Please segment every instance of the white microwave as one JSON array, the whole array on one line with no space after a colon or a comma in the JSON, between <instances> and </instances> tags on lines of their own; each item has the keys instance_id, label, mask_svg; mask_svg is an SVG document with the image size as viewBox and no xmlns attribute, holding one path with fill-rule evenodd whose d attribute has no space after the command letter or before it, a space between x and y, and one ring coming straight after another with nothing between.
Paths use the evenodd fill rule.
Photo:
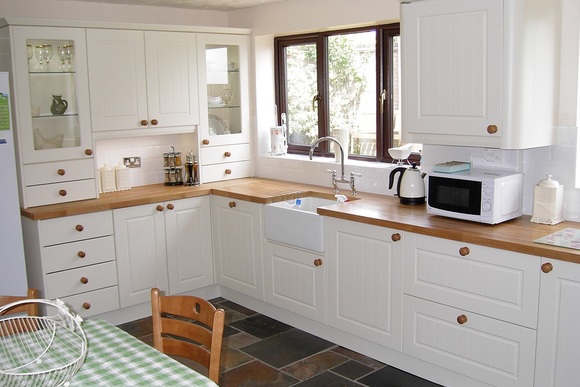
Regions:
<instances>
[{"instance_id":1,"label":"white microwave","mask_svg":"<svg viewBox=\"0 0 580 387\"><path fill-rule=\"evenodd\" d=\"M427 212L431 214L472 221L488 224L497 224L521 216L522 212L523 173L497 171L473 170L456 173L443 173L433 172L427 176Z\"/></svg>"}]
</instances>

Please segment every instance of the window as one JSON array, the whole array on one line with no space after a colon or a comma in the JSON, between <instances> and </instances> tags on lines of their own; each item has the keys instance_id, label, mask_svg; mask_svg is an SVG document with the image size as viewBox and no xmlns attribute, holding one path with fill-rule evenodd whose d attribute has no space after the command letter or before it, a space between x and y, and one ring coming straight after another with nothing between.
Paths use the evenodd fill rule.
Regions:
<instances>
[{"instance_id":1,"label":"window","mask_svg":"<svg viewBox=\"0 0 580 387\"><path fill-rule=\"evenodd\" d=\"M400 32L399 23L344 30L328 31L275 38L276 100L279 112L285 114L288 131L288 153L308 154L311 144L317 139L324 136L332 136L337 138L350 159L377 161L391 161L387 148L400 146ZM314 153L320 156L332 156L334 143L322 142Z\"/></svg>"}]
</instances>

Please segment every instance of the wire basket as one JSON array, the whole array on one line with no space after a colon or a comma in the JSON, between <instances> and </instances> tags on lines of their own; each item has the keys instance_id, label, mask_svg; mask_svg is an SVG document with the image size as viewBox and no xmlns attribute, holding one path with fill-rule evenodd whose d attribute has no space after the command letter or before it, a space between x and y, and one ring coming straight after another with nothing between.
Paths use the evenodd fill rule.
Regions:
<instances>
[{"instance_id":1,"label":"wire basket","mask_svg":"<svg viewBox=\"0 0 580 387\"><path fill-rule=\"evenodd\" d=\"M61 299L55 301L36 299L32 300L28 299L11 303L0 307L0 386L60 386L68 382L77 372L84 362L87 352L87 338L81 326L82 318L72 314ZM13 315L3 318L3 313L21 304L38 303L46 309L46 316L42 317L18 315Z\"/></svg>"}]
</instances>

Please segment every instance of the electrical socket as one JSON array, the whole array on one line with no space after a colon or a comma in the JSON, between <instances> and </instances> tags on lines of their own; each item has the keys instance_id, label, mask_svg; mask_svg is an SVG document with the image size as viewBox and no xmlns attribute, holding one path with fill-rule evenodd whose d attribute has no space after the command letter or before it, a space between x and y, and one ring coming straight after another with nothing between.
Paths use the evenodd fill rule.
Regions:
<instances>
[{"instance_id":1,"label":"electrical socket","mask_svg":"<svg viewBox=\"0 0 580 387\"><path fill-rule=\"evenodd\" d=\"M484 159L486 163L496 163L500 161L501 155L501 151L500 149L490 148L486 148L484 151Z\"/></svg>"},{"instance_id":2,"label":"electrical socket","mask_svg":"<svg viewBox=\"0 0 580 387\"><path fill-rule=\"evenodd\" d=\"M123 163L126 167L131 168L140 168L141 166L141 157L124 157L123 159Z\"/></svg>"}]
</instances>

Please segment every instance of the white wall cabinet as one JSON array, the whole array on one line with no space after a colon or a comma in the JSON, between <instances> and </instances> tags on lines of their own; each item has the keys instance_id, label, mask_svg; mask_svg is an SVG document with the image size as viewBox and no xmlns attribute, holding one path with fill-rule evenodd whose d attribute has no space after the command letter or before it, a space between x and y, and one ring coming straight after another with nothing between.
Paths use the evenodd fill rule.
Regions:
<instances>
[{"instance_id":1,"label":"white wall cabinet","mask_svg":"<svg viewBox=\"0 0 580 387\"><path fill-rule=\"evenodd\" d=\"M466 245L459 242L409 233L405 238L404 319L404 353L494 386L532 386L535 357L539 285L539 264L540 258L476 245Z\"/></svg>"},{"instance_id":2,"label":"white wall cabinet","mask_svg":"<svg viewBox=\"0 0 580 387\"><path fill-rule=\"evenodd\" d=\"M201 197L113 210L116 240L116 249L118 258L119 288L121 308L150 301L150 288L157 287L171 294L176 294L213 284L213 267L211 263L212 252L211 247L211 235L209 231L209 197Z\"/></svg>"},{"instance_id":3,"label":"white wall cabinet","mask_svg":"<svg viewBox=\"0 0 580 387\"><path fill-rule=\"evenodd\" d=\"M535 386L550 387L562 387L576 385L580 379L580 369L577 361L580 356L580 339L577 329L580 324L580 264L543 258L541 267L541 289L539 307L536 368L535 375Z\"/></svg>"},{"instance_id":4,"label":"white wall cabinet","mask_svg":"<svg viewBox=\"0 0 580 387\"><path fill-rule=\"evenodd\" d=\"M141 129L137 135L176 133L181 132L194 132L199 119L196 34L187 32L145 31L135 30L87 29L87 37L89 68L92 126L93 132L112 131L123 131ZM114 132L107 135L115 136Z\"/></svg>"},{"instance_id":5,"label":"white wall cabinet","mask_svg":"<svg viewBox=\"0 0 580 387\"><path fill-rule=\"evenodd\" d=\"M267 302L316 321L325 322L325 268L326 260L324 255L305 250L268 241L264 241L263 249L264 263L264 276L265 298Z\"/></svg>"},{"instance_id":6,"label":"white wall cabinet","mask_svg":"<svg viewBox=\"0 0 580 387\"><path fill-rule=\"evenodd\" d=\"M260 300L264 301L264 285L262 265L262 246L261 205L241 200L211 195L211 209L215 267L217 283L236 291Z\"/></svg>"},{"instance_id":7,"label":"white wall cabinet","mask_svg":"<svg viewBox=\"0 0 580 387\"><path fill-rule=\"evenodd\" d=\"M401 5L403 121L403 141L430 144L520 149L554 144L553 129L556 123L557 83L560 22L559 8L548 2L528 0L480 0L467 2L460 0L423 0Z\"/></svg>"},{"instance_id":8,"label":"white wall cabinet","mask_svg":"<svg viewBox=\"0 0 580 387\"><path fill-rule=\"evenodd\" d=\"M402 351L402 295L403 263L403 239L405 234L396 230L332 218L328 218L325 225L327 238L326 243L326 252L327 256L325 265L327 278L327 321L329 325L387 347L398 351Z\"/></svg>"}]
</instances>

